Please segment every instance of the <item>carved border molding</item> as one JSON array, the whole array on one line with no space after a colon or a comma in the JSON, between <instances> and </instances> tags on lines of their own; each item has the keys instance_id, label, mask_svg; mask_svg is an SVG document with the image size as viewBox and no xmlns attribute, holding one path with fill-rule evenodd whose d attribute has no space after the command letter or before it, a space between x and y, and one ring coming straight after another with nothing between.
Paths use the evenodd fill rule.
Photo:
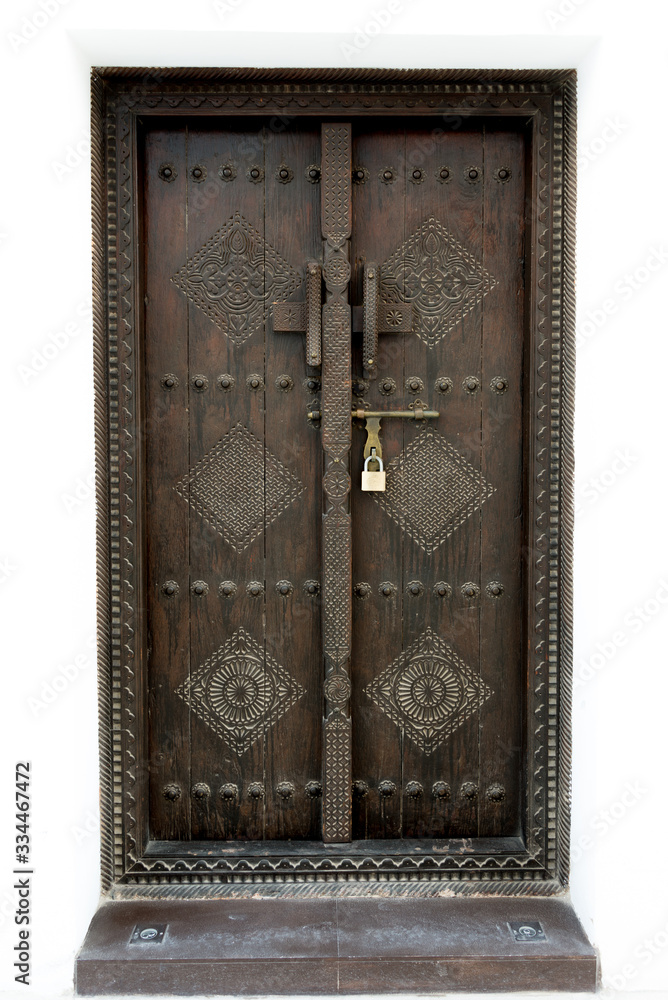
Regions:
<instances>
[{"instance_id":1,"label":"carved border molding","mask_svg":"<svg viewBox=\"0 0 668 1000\"><path fill-rule=\"evenodd\" d=\"M382 883L382 894L474 893L552 894L567 884L570 817L572 562L573 477L575 121L575 74L571 71L138 69L114 68L92 71L94 341L98 567L98 652L101 783L102 888L117 895L209 895L263 891L266 895L366 894L368 884ZM137 116L219 114L313 114L314 109L337 115L403 113L471 117L496 114L531 124L532 172L530 191L527 291L530 334L528 486L533 522L527 536L527 634L530 638L527 767L525 830L526 852L509 856L475 851L464 858L367 857L358 864L325 849L317 859L279 859L225 859L206 862L184 855L166 860L145 857L147 834L143 659L144 636L141 553L138 549L142 459L138 425L139 357L137 236L135 174Z\"/></svg>"}]
</instances>

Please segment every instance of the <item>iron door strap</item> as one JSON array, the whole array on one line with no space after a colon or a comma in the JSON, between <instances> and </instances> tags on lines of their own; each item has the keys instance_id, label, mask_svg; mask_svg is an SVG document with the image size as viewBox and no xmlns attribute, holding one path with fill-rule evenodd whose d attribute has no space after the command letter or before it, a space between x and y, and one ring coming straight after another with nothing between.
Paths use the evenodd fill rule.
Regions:
<instances>
[{"instance_id":1,"label":"iron door strap","mask_svg":"<svg viewBox=\"0 0 668 1000\"><path fill-rule=\"evenodd\" d=\"M351 592L351 535L349 455L351 444L351 315L348 297L350 274L349 245L352 223L351 174L351 123L327 123L322 126L321 220L324 249L325 302L322 311L322 441L324 453L323 542L323 603L322 607L325 699L323 730L323 840L327 843L348 842L351 838L351 790L352 726L350 714Z\"/></svg>"}]
</instances>

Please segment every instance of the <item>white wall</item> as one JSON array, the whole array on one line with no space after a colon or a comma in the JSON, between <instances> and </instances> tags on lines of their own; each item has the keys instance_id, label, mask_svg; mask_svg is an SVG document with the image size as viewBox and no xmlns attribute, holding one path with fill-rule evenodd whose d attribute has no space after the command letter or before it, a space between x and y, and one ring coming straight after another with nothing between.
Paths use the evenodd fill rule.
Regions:
<instances>
[{"instance_id":1,"label":"white wall","mask_svg":"<svg viewBox=\"0 0 668 1000\"><path fill-rule=\"evenodd\" d=\"M0 771L0 973L0 985L12 992L14 928L12 779L15 760L30 759L33 770L33 988L16 988L16 995L54 997L70 991L73 959L96 905L98 878L96 695L94 668L94 531L89 196L89 66L98 65L301 65L533 67L577 66L580 75L579 332L577 436L576 651L573 898L586 929L601 952L604 978L611 990L668 992L668 880L664 843L668 827L666 738L668 563L666 540L666 398L668 379L665 297L668 253L664 95L666 16L653 0L479 0L467 3L403 0L381 33L374 30L390 0L340 0L336 5L292 0L116 0L6 0L0 12L4 115L0 222L4 363L0 385L3 507L0 565L4 688L3 765Z\"/></svg>"}]
</instances>

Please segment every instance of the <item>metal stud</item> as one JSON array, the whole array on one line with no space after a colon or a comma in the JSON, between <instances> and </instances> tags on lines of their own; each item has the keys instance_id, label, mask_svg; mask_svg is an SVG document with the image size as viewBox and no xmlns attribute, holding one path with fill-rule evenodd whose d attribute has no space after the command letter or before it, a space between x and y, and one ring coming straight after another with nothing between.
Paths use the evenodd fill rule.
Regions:
<instances>
[{"instance_id":1,"label":"metal stud","mask_svg":"<svg viewBox=\"0 0 668 1000\"><path fill-rule=\"evenodd\" d=\"M321 178L321 168L319 164L309 164L306 169L305 175L308 182L314 184L320 182Z\"/></svg>"},{"instance_id":2,"label":"metal stud","mask_svg":"<svg viewBox=\"0 0 668 1000\"><path fill-rule=\"evenodd\" d=\"M378 387L379 390L382 395L391 395L396 391L397 385L395 380L389 377L385 377L379 382Z\"/></svg>"},{"instance_id":3,"label":"metal stud","mask_svg":"<svg viewBox=\"0 0 668 1000\"><path fill-rule=\"evenodd\" d=\"M407 591L411 596L416 597L421 596L424 591L424 585L421 581L417 580L412 580L407 585Z\"/></svg>"},{"instance_id":4,"label":"metal stud","mask_svg":"<svg viewBox=\"0 0 668 1000\"><path fill-rule=\"evenodd\" d=\"M263 594L264 590L264 586L262 582L258 581L250 581L248 584L246 589L249 596L256 598Z\"/></svg>"},{"instance_id":5,"label":"metal stud","mask_svg":"<svg viewBox=\"0 0 668 1000\"><path fill-rule=\"evenodd\" d=\"M465 168L464 174L466 181L471 184L475 184L480 182L482 175L482 169L477 166L473 165Z\"/></svg>"},{"instance_id":6,"label":"metal stud","mask_svg":"<svg viewBox=\"0 0 668 1000\"><path fill-rule=\"evenodd\" d=\"M463 389L467 392L473 395L480 387L480 382L478 378L474 376L467 376L464 380L462 384Z\"/></svg>"},{"instance_id":7,"label":"metal stud","mask_svg":"<svg viewBox=\"0 0 668 1000\"><path fill-rule=\"evenodd\" d=\"M493 173L494 180L500 183L507 183L510 179L512 175L510 168L504 166L497 168Z\"/></svg>"},{"instance_id":8,"label":"metal stud","mask_svg":"<svg viewBox=\"0 0 668 1000\"><path fill-rule=\"evenodd\" d=\"M280 798L287 801L294 795L295 789L294 784L288 781L282 781L276 787L276 791Z\"/></svg>"},{"instance_id":9,"label":"metal stud","mask_svg":"<svg viewBox=\"0 0 668 1000\"><path fill-rule=\"evenodd\" d=\"M478 795L478 787L476 783L468 781L461 785L460 793L462 797L470 801L472 801L476 799Z\"/></svg>"},{"instance_id":10,"label":"metal stud","mask_svg":"<svg viewBox=\"0 0 668 1000\"><path fill-rule=\"evenodd\" d=\"M209 584L202 580L197 580L192 583L190 590L193 594L197 596L205 596L209 591Z\"/></svg>"},{"instance_id":11,"label":"metal stud","mask_svg":"<svg viewBox=\"0 0 668 1000\"><path fill-rule=\"evenodd\" d=\"M396 791L396 785L391 779L382 779L378 785L378 791L382 798L386 798L391 797Z\"/></svg>"},{"instance_id":12,"label":"metal stud","mask_svg":"<svg viewBox=\"0 0 668 1000\"><path fill-rule=\"evenodd\" d=\"M159 177L165 182L170 183L174 181L178 175L172 163L163 163L158 170Z\"/></svg>"},{"instance_id":13,"label":"metal stud","mask_svg":"<svg viewBox=\"0 0 668 1000\"><path fill-rule=\"evenodd\" d=\"M248 180L252 183L260 183L264 177L264 171L262 167L256 164L249 167L246 173Z\"/></svg>"},{"instance_id":14,"label":"metal stud","mask_svg":"<svg viewBox=\"0 0 668 1000\"><path fill-rule=\"evenodd\" d=\"M294 175L293 171L285 163L281 163L277 169L275 175L276 179L282 184L288 184L293 179Z\"/></svg>"},{"instance_id":15,"label":"metal stud","mask_svg":"<svg viewBox=\"0 0 668 1000\"><path fill-rule=\"evenodd\" d=\"M444 598L452 596L452 587L447 582L443 581L439 581L434 584L433 591L436 596L440 598Z\"/></svg>"},{"instance_id":16,"label":"metal stud","mask_svg":"<svg viewBox=\"0 0 668 1000\"><path fill-rule=\"evenodd\" d=\"M199 801L204 801L210 797L211 791L209 785L203 782L198 782L192 786L191 793L193 798Z\"/></svg>"},{"instance_id":17,"label":"metal stud","mask_svg":"<svg viewBox=\"0 0 668 1000\"><path fill-rule=\"evenodd\" d=\"M461 590L462 595L469 599L477 598L480 594L480 587L473 582L467 582L462 585Z\"/></svg>"},{"instance_id":18,"label":"metal stud","mask_svg":"<svg viewBox=\"0 0 668 1000\"><path fill-rule=\"evenodd\" d=\"M504 592L504 587L500 582L496 581L492 581L486 585L486 592L489 597L497 599L501 597Z\"/></svg>"},{"instance_id":19,"label":"metal stud","mask_svg":"<svg viewBox=\"0 0 668 1000\"><path fill-rule=\"evenodd\" d=\"M453 381L448 377L442 376L436 379L434 386L436 390L443 395L448 394L453 390Z\"/></svg>"},{"instance_id":20,"label":"metal stud","mask_svg":"<svg viewBox=\"0 0 668 1000\"><path fill-rule=\"evenodd\" d=\"M207 171L206 167L200 164L197 164L191 169L190 174L192 179L197 183L201 183L205 180L207 175Z\"/></svg>"},{"instance_id":21,"label":"metal stud","mask_svg":"<svg viewBox=\"0 0 668 1000\"><path fill-rule=\"evenodd\" d=\"M304 592L310 597L314 598L319 594L320 590L320 584L315 580L306 580L303 586Z\"/></svg>"},{"instance_id":22,"label":"metal stud","mask_svg":"<svg viewBox=\"0 0 668 1000\"><path fill-rule=\"evenodd\" d=\"M423 794L423 787L420 782L416 781L411 781L406 784L405 790L407 795L411 798L416 799L420 798Z\"/></svg>"},{"instance_id":23,"label":"metal stud","mask_svg":"<svg viewBox=\"0 0 668 1000\"><path fill-rule=\"evenodd\" d=\"M176 581L172 580L166 580L162 587L162 591L164 595L170 598L178 595L180 589L179 585Z\"/></svg>"},{"instance_id":24,"label":"metal stud","mask_svg":"<svg viewBox=\"0 0 668 1000\"><path fill-rule=\"evenodd\" d=\"M417 167L411 171L410 178L411 182L415 184L421 184L424 180L424 172L421 168Z\"/></svg>"},{"instance_id":25,"label":"metal stud","mask_svg":"<svg viewBox=\"0 0 668 1000\"><path fill-rule=\"evenodd\" d=\"M178 387L179 383L179 380L175 374L171 373L167 373L161 378L160 382L162 386L166 391L170 391Z\"/></svg>"},{"instance_id":26,"label":"metal stud","mask_svg":"<svg viewBox=\"0 0 668 1000\"><path fill-rule=\"evenodd\" d=\"M252 373L246 379L246 384L248 388L252 391L257 391L263 388L264 384L263 378L260 374Z\"/></svg>"},{"instance_id":27,"label":"metal stud","mask_svg":"<svg viewBox=\"0 0 668 1000\"><path fill-rule=\"evenodd\" d=\"M219 795L223 800L230 801L238 798L239 792L238 786L233 783L224 783L219 790Z\"/></svg>"},{"instance_id":28,"label":"metal stud","mask_svg":"<svg viewBox=\"0 0 668 1000\"><path fill-rule=\"evenodd\" d=\"M494 782L488 786L485 794L487 799L492 802L498 803L504 800L506 796L506 792L504 786L498 782Z\"/></svg>"},{"instance_id":29,"label":"metal stud","mask_svg":"<svg viewBox=\"0 0 668 1000\"><path fill-rule=\"evenodd\" d=\"M261 799L264 797L265 793L264 785L259 782L251 782L248 787L248 797L256 801Z\"/></svg>"},{"instance_id":30,"label":"metal stud","mask_svg":"<svg viewBox=\"0 0 668 1000\"><path fill-rule=\"evenodd\" d=\"M200 374L195 374L191 379L191 384L193 388L198 392L203 392L207 390L209 386L209 382L208 378L204 375Z\"/></svg>"},{"instance_id":31,"label":"metal stud","mask_svg":"<svg viewBox=\"0 0 668 1000\"><path fill-rule=\"evenodd\" d=\"M227 580L220 583L218 590L220 596L230 599L236 596L238 589L237 584L229 580Z\"/></svg>"},{"instance_id":32,"label":"metal stud","mask_svg":"<svg viewBox=\"0 0 668 1000\"><path fill-rule=\"evenodd\" d=\"M164 797L169 801L175 801L181 796L182 792L180 786L176 784L171 783L164 786L163 792Z\"/></svg>"},{"instance_id":33,"label":"metal stud","mask_svg":"<svg viewBox=\"0 0 668 1000\"><path fill-rule=\"evenodd\" d=\"M305 793L309 798L314 799L320 797L322 794L322 783L316 780L312 780L307 782L304 789Z\"/></svg>"},{"instance_id":34,"label":"metal stud","mask_svg":"<svg viewBox=\"0 0 668 1000\"><path fill-rule=\"evenodd\" d=\"M293 584L287 580L280 580L276 583L275 588L278 594L284 597L290 596L293 592L294 588Z\"/></svg>"},{"instance_id":35,"label":"metal stud","mask_svg":"<svg viewBox=\"0 0 668 1000\"><path fill-rule=\"evenodd\" d=\"M275 385L278 390L285 392L289 392L294 386L294 381L288 374L283 374L278 376L275 380Z\"/></svg>"},{"instance_id":36,"label":"metal stud","mask_svg":"<svg viewBox=\"0 0 668 1000\"><path fill-rule=\"evenodd\" d=\"M361 600L367 599L370 595L372 591L371 585L367 582L360 582L355 586L354 590L355 596Z\"/></svg>"},{"instance_id":37,"label":"metal stud","mask_svg":"<svg viewBox=\"0 0 668 1000\"><path fill-rule=\"evenodd\" d=\"M449 800L451 796L451 787L446 781L435 781L432 786L432 794L434 798L444 801L445 800Z\"/></svg>"},{"instance_id":38,"label":"metal stud","mask_svg":"<svg viewBox=\"0 0 668 1000\"><path fill-rule=\"evenodd\" d=\"M494 377L490 383L490 387L492 391L498 394L502 394L506 392L508 388L508 382L506 378L502 377Z\"/></svg>"},{"instance_id":39,"label":"metal stud","mask_svg":"<svg viewBox=\"0 0 668 1000\"><path fill-rule=\"evenodd\" d=\"M383 581L379 586L379 591L380 595L386 598L389 598L395 595L397 591L396 585L388 581Z\"/></svg>"},{"instance_id":40,"label":"metal stud","mask_svg":"<svg viewBox=\"0 0 668 1000\"><path fill-rule=\"evenodd\" d=\"M228 373L224 373L218 377L217 382L219 386L222 390L227 392L234 388L235 383L235 379L232 375Z\"/></svg>"},{"instance_id":41,"label":"metal stud","mask_svg":"<svg viewBox=\"0 0 668 1000\"><path fill-rule=\"evenodd\" d=\"M451 178L451 168L447 166L441 166L436 172L436 176L438 180L442 183L448 183Z\"/></svg>"},{"instance_id":42,"label":"metal stud","mask_svg":"<svg viewBox=\"0 0 668 1000\"><path fill-rule=\"evenodd\" d=\"M424 383L422 379L416 376L409 376L406 380L405 384L407 391L413 393L417 393L423 391L424 387Z\"/></svg>"},{"instance_id":43,"label":"metal stud","mask_svg":"<svg viewBox=\"0 0 668 1000\"><path fill-rule=\"evenodd\" d=\"M236 168L233 163L227 162L221 166L218 172L222 180L226 182L230 182L234 180L237 174Z\"/></svg>"}]
</instances>

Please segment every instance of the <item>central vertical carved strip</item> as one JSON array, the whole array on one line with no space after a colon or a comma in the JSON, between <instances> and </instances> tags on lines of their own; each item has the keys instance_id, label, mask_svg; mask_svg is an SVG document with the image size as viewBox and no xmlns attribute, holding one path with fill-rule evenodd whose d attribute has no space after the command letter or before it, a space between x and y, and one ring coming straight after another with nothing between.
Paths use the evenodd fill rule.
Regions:
<instances>
[{"instance_id":1,"label":"central vertical carved strip","mask_svg":"<svg viewBox=\"0 0 668 1000\"><path fill-rule=\"evenodd\" d=\"M351 317L348 293L350 276L349 243L352 219L351 190L351 127L349 123L331 123L322 125L322 229L324 244L325 301L322 312L322 437L324 454L323 579L323 639L325 678L325 707L323 737L323 839L327 843L348 842L351 838L351 743L352 731L350 713L351 591L351 536L349 456L351 441Z\"/></svg>"}]
</instances>

